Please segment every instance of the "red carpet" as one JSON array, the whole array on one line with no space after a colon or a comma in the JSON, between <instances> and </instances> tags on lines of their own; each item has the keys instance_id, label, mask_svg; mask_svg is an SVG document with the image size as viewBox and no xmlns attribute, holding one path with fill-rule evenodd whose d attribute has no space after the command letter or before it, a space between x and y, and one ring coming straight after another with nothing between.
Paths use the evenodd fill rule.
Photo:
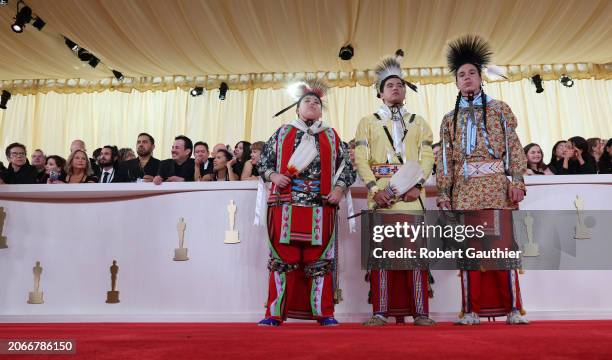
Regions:
<instances>
[{"instance_id":1,"label":"red carpet","mask_svg":"<svg viewBox=\"0 0 612 360\"><path fill-rule=\"evenodd\" d=\"M35 324L0 324L0 339L73 339L77 341L77 355L0 355L0 359L110 359L114 360L133 359L232 359L237 358L260 359L387 359L391 358L440 359L448 360L485 358L492 359L612 359L612 321L538 321L526 326L508 326L501 322L469 327L458 327L447 323L439 324L433 328L421 328L410 325L391 325L380 328L366 328L358 324L346 324L333 328L322 328L315 324L303 323L286 324L279 328L262 328L252 324L173 323Z\"/></svg>"}]
</instances>

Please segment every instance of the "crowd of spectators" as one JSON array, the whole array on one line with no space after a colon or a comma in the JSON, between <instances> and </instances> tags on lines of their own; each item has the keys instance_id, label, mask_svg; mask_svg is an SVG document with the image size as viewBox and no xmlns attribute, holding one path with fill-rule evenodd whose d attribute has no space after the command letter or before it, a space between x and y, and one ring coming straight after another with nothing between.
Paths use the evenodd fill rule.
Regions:
<instances>
[{"instance_id":1,"label":"crowd of spectators","mask_svg":"<svg viewBox=\"0 0 612 360\"><path fill-rule=\"evenodd\" d=\"M136 152L130 148L119 148L113 145L106 145L93 151L91 159L88 155L84 141L79 139L72 141L67 159L59 155L46 155L42 149L34 149L29 160L25 144L13 143L7 146L5 153L8 162L7 167L0 161L0 184L43 184L151 182L158 184L165 182L204 181L226 181L257 180L259 176L257 167L264 146L263 142L239 141L234 147L224 144L217 144L210 153L208 143L199 141L194 144L190 138L180 135L175 138L171 150L171 158L161 161L153 156L156 141L149 133L142 133L137 136Z\"/></svg>"},{"instance_id":2,"label":"crowd of spectators","mask_svg":"<svg viewBox=\"0 0 612 360\"><path fill-rule=\"evenodd\" d=\"M152 135L143 132L137 136L136 153L130 148L119 148L113 145L106 145L93 151L91 159L88 155L84 141L78 139L71 142L67 159L59 155L46 155L42 149L34 149L29 160L26 146L19 143L13 143L6 147L5 154L8 161L7 167L0 161L0 184L42 184L151 182L158 184L165 182L200 181L240 181L255 180L259 179L258 165L265 143L260 141L251 144L247 141L239 141L233 148L229 145L220 143L214 146L211 153L206 142L198 141L194 144L190 138L180 135L175 138L171 150L171 158L160 161L153 156L155 141ZM542 149L537 143L530 143L524 147L527 162L525 175L565 175L588 174L612 174L612 139L588 138L576 136L569 139L556 142L552 148L550 161L545 163ZM349 145L351 160L354 163L354 140ZM434 153L440 149L439 144L433 144Z\"/></svg>"},{"instance_id":3,"label":"crowd of spectators","mask_svg":"<svg viewBox=\"0 0 612 360\"><path fill-rule=\"evenodd\" d=\"M544 163L542 148L537 143L531 143L525 146L524 150L527 160L527 166L526 175L567 175L590 174L608 174L612 173L612 139L607 140L599 138L593 138L585 139L579 136L575 136L567 140L561 140L555 143L551 150L551 158L548 164Z\"/></svg>"}]
</instances>

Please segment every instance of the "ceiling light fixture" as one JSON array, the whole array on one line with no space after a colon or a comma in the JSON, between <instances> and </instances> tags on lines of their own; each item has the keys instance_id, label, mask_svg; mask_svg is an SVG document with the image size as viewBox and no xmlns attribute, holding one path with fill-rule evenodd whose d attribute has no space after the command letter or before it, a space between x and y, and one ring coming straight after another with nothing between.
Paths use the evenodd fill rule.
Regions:
<instances>
[{"instance_id":1,"label":"ceiling light fixture","mask_svg":"<svg viewBox=\"0 0 612 360\"><path fill-rule=\"evenodd\" d=\"M97 68L95 67L100 63L100 59L92 55L92 58L88 61L89 65L93 68Z\"/></svg>"},{"instance_id":2,"label":"ceiling light fixture","mask_svg":"<svg viewBox=\"0 0 612 360\"><path fill-rule=\"evenodd\" d=\"M69 39L65 37L65 43L70 50L74 52L77 52L79 49L80 48L76 43Z\"/></svg>"},{"instance_id":3,"label":"ceiling light fixture","mask_svg":"<svg viewBox=\"0 0 612 360\"><path fill-rule=\"evenodd\" d=\"M11 93L3 89L0 98L0 109L7 109L7 104L10 99L12 95Z\"/></svg>"},{"instance_id":4,"label":"ceiling light fixture","mask_svg":"<svg viewBox=\"0 0 612 360\"><path fill-rule=\"evenodd\" d=\"M24 29L26 24L30 22L32 18L32 12L31 8L25 5L22 0L17 3L17 13L14 18L15 20L12 26L11 25L12 30L16 33L22 33Z\"/></svg>"},{"instance_id":5,"label":"ceiling light fixture","mask_svg":"<svg viewBox=\"0 0 612 360\"><path fill-rule=\"evenodd\" d=\"M81 47L77 52L77 55L80 60L86 62L91 60L93 56L89 51L84 48Z\"/></svg>"},{"instance_id":6,"label":"ceiling light fixture","mask_svg":"<svg viewBox=\"0 0 612 360\"><path fill-rule=\"evenodd\" d=\"M118 81L122 81L124 78L123 74L120 72L116 70L112 70L112 72L114 76Z\"/></svg>"},{"instance_id":7,"label":"ceiling light fixture","mask_svg":"<svg viewBox=\"0 0 612 360\"><path fill-rule=\"evenodd\" d=\"M572 87L574 84L574 80L570 77L564 74L563 74L559 80L563 86L568 87Z\"/></svg>"},{"instance_id":8,"label":"ceiling light fixture","mask_svg":"<svg viewBox=\"0 0 612 360\"><path fill-rule=\"evenodd\" d=\"M227 84L228 83L223 82L220 84L219 91L220 91L219 95L219 99L223 101L224 100L226 99L226 95L229 88Z\"/></svg>"},{"instance_id":9,"label":"ceiling light fixture","mask_svg":"<svg viewBox=\"0 0 612 360\"><path fill-rule=\"evenodd\" d=\"M201 87L197 86L199 87L195 87L190 91L190 95L194 97L198 96L203 94L203 87Z\"/></svg>"},{"instance_id":10,"label":"ceiling light fixture","mask_svg":"<svg viewBox=\"0 0 612 360\"><path fill-rule=\"evenodd\" d=\"M537 74L533 76L532 77L531 79L536 88L536 93L541 93L545 90L544 89L542 86L542 79L540 75L538 74Z\"/></svg>"},{"instance_id":11,"label":"ceiling light fixture","mask_svg":"<svg viewBox=\"0 0 612 360\"><path fill-rule=\"evenodd\" d=\"M32 25L34 27L40 31L42 30L42 28L47 24L39 17L35 17L33 22Z\"/></svg>"},{"instance_id":12,"label":"ceiling light fixture","mask_svg":"<svg viewBox=\"0 0 612 360\"><path fill-rule=\"evenodd\" d=\"M353 49L352 45L348 44L348 45L341 47L340 51L338 56L343 60L347 61L351 59L354 55L354 47Z\"/></svg>"}]
</instances>

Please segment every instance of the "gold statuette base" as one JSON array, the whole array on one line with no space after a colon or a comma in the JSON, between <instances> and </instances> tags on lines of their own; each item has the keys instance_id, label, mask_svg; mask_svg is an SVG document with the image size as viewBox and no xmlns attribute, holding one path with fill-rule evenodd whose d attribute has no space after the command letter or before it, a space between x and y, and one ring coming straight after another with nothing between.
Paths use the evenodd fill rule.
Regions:
<instances>
[{"instance_id":1,"label":"gold statuette base","mask_svg":"<svg viewBox=\"0 0 612 360\"><path fill-rule=\"evenodd\" d=\"M173 260L176 261L185 261L189 260L189 257L187 255L188 249L186 248L176 248L175 250L175 254Z\"/></svg>"},{"instance_id":2,"label":"gold statuette base","mask_svg":"<svg viewBox=\"0 0 612 360\"><path fill-rule=\"evenodd\" d=\"M27 303L30 304L42 304L44 303L43 296L43 292L37 291L33 292L29 292L29 295Z\"/></svg>"},{"instance_id":3,"label":"gold statuette base","mask_svg":"<svg viewBox=\"0 0 612 360\"><path fill-rule=\"evenodd\" d=\"M526 257L536 257L540 255L538 243L528 243L524 245L523 256Z\"/></svg>"},{"instance_id":4,"label":"gold statuette base","mask_svg":"<svg viewBox=\"0 0 612 360\"><path fill-rule=\"evenodd\" d=\"M239 237L238 235L238 231L234 230L226 230L225 232L225 236L224 243L227 244L235 244L240 243Z\"/></svg>"},{"instance_id":5,"label":"gold statuette base","mask_svg":"<svg viewBox=\"0 0 612 360\"><path fill-rule=\"evenodd\" d=\"M119 291L107 291L107 296L106 303L113 304L118 303L120 302L119 297Z\"/></svg>"}]
</instances>

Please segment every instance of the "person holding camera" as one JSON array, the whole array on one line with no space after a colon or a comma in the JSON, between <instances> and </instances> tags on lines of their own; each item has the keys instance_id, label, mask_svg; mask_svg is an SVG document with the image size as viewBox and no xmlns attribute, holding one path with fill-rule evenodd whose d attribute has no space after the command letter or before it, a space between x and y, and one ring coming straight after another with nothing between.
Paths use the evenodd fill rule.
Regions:
<instances>
[{"instance_id":1,"label":"person holding camera","mask_svg":"<svg viewBox=\"0 0 612 360\"><path fill-rule=\"evenodd\" d=\"M47 184L51 184L64 183L65 181L66 174L64 170L66 163L65 159L57 155L52 155L47 157L45 164L45 174L40 183Z\"/></svg>"}]
</instances>

